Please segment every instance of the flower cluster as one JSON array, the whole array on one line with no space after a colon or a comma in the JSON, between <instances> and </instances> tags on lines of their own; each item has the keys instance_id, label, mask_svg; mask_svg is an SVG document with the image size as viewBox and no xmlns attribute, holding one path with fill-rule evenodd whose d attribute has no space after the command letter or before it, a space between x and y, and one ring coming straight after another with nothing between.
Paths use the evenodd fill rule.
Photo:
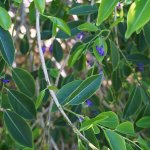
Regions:
<instances>
[{"instance_id":1,"label":"flower cluster","mask_svg":"<svg viewBox=\"0 0 150 150\"><path fill-rule=\"evenodd\" d=\"M99 46L96 46L96 49L100 56L104 56L105 54L104 48L102 44L99 48Z\"/></svg>"}]
</instances>

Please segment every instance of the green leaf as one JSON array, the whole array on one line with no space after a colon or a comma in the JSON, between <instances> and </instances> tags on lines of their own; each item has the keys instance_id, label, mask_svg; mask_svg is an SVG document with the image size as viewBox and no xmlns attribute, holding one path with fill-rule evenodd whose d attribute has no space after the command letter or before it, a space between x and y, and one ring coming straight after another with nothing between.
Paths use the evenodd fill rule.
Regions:
<instances>
[{"instance_id":1,"label":"green leaf","mask_svg":"<svg viewBox=\"0 0 150 150\"><path fill-rule=\"evenodd\" d=\"M19 68L16 68L12 70L12 77L20 91L24 93L29 96L33 97L35 94L35 83L33 78L28 72L24 70Z\"/></svg>"},{"instance_id":2,"label":"green leaf","mask_svg":"<svg viewBox=\"0 0 150 150\"><path fill-rule=\"evenodd\" d=\"M63 50L59 42L55 39L53 42L52 49L53 49L52 53L53 53L55 59L59 62L62 60L63 56Z\"/></svg>"},{"instance_id":3,"label":"green leaf","mask_svg":"<svg viewBox=\"0 0 150 150\"><path fill-rule=\"evenodd\" d=\"M108 18L113 11L115 7L119 0L112 0L114 1L106 0L102 0L98 11L97 25L99 26L100 24Z\"/></svg>"},{"instance_id":4,"label":"green leaf","mask_svg":"<svg viewBox=\"0 0 150 150\"><path fill-rule=\"evenodd\" d=\"M22 40L21 38L20 46L20 50L22 54L26 54L29 50L29 42L27 37L26 34L23 38Z\"/></svg>"},{"instance_id":5,"label":"green leaf","mask_svg":"<svg viewBox=\"0 0 150 150\"><path fill-rule=\"evenodd\" d=\"M138 30L144 26L150 19L149 11L150 5L150 0L144 1L140 0L136 0L130 7L129 12L128 10L127 21L127 30L125 35L125 39L126 38L128 39L132 34L134 32Z\"/></svg>"},{"instance_id":6,"label":"green leaf","mask_svg":"<svg viewBox=\"0 0 150 150\"><path fill-rule=\"evenodd\" d=\"M150 64L150 60L147 56L140 53L136 53L134 54L128 55L126 58L133 63L137 65L137 64L142 62L145 66L146 65Z\"/></svg>"},{"instance_id":7,"label":"green leaf","mask_svg":"<svg viewBox=\"0 0 150 150\"><path fill-rule=\"evenodd\" d=\"M73 36L77 35L80 31L80 29L79 31L77 27L83 23L83 21L70 21L72 22L68 22L67 24L71 31L71 36ZM56 38L66 39L71 37L64 32L65 31L59 30L56 36Z\"/></svg>"},{"instance_id":8,"label":"green leaf","mask_svg":"<svg viewBox=\"0 0 150 150\"><path fill-rule=\"evenodd\" d=\"M35 104L37 110L39 108L45 95L45 89L41 91L38 96Z\"/></svg>"},{"instance_id":9,"label":"green leaf","mask_svg":"<svg viewBox=\"0 0 150 150\"><path fill-rule=\"evenodd\" d=\"M95 13L99 10L98 9L96 5L91 6L93 5L89 5L85 4L87 5L81 5L71 8L68 12L68 14L73 15L86 15Z\"/></svg>"},{"instance_id":10,"label":"green leaf","mask_svg":"<svg viewBox=\"0 0 150 150\"><path fill-rule=\"evenodd\" d=\"M10 103L15 112L21 116L26 119L35 119L36 115L36 111L35 106L32 100L28 97L22 93L14 90L8 90L7 94L8 93L9 104Z\"/></svg>"},{"instance_id":11,"label":"green leaf","mask_svg":"<svg viewBox=\"0 0 150 150\"><path fill-rule=\"evenodd\" d=\"M138 86L134 88L129 97L129 99L125 107L124 112L124 117L128 117L134 114L138 109L141 105L142 99L141 100L141 95L140 86L139 88Z\"/></svg>"},{"instance_id":12,"label":"green leaf","mask_svg":"<svg viewBox=\"0 0 150 150\"><path fill-rule=\"evenodd\" d=\"M45 0L34 0L35 5L38 10L42 15L45 9Z\"/></svg>"},{"instance_id":13,"label":"green leaf","mask_svg":"<svg viewBox=\"0 0 150 150\"><path fill-rule=\"evenodd\" d=\"M136 122L136 124L138 127L145 128L150 128L150 117L148 116L144 116L146 117L143 117Z\"/></svg>"},{"instance_id":14,"label":"green leaf","mask_svg":"<svg viewBox=\"0 0 150 150\"><path fill-rule=\"evenodd\" d=\"M118 67L120 60L120 54L118 49L113 41L110 41L111 57L113 69L114 70Z\"/></svg>"},{"instance_id":15,"label":"green leaf","mask_svg":"<svg viewBox=\"0 0 150 150\"><path fill-rule=\"evenodd\" d=\"M95 135L94 136L94 132L92 128L90 129L89 129L85 131L84 132L85 137L95 146L99 149L100 149L99 143Z\"/></svg>"},{"instance_id":16,"label":"green leaf","mask_svg":"<svg viewBox=\"0 0 150 150\"><path fill-rule=\"evenodd\" d=\"M69 58L68 63L68 64L71 68L80 57L84 50L85 46L85 44L81 44L83 45L79 45L74 51Z\"/></svg>"},{"instance_id":17,"label":"green leaf","mask_svg":"<svg viewBox=\"0 0 150 150\"><path fill-rule=\"evenodd\" d=\"M145 140L140 137L138 137L137 141L140 145L142 149L143 150L149 150L150 148L149 143Z\"/></svg>"},{"instance_id":18,"label":"green leaf","mask_svg":"<svg viewBox=\"0 0 150 150\"><path fill-rule=\"evenodd\" d=\"M82 31L94 32L98 31L98 28L93 24L89 22L87 22L78 26L78 29Z\"/></svg>"},{"instance_id":19,"label":"green leaf","mask_svg":"<svg viewBox=\"0 0 150 150\"><path fill-rule=\"evenodd\" d=\"M14 46L10 33L7 31L6 31L0 27L0 49L3 57L6 62L10 65L12 65L12 64L14 60L15 49Z\"/></svg>"},{"instance_id":20,"label":"green leaf","mask_svg":"<svg viewBox=\"0 0 150 150\"><path fill-rule=\"evenodd\" d=\"M124 122L120 124L116 127L116 131L120 132L121 133L133 136L135 135L134 128L133 124L131 122L127 121L125 122Z\"/></svg>"},{"instance_id":21,"label":"green leaf","mask_svg":"<svg viewBox=\"0 0 150 150\"><path fill-rule=\"evenodd\" d=\"M96 75L92 76L83 81L79 86L65 101L66 104L73 105L77 105L82 103L96 92L96 90L100 87L103 77L103 75Z\"/></svg>"},{"instance_id":22,"label":"green leaf","mask_svg":"<svg viewBox=\"0 0 150 150\"><path fill-rule=\"evenodd\" d=\"M64 103L65 99L67 99L70 95L82 82L82 80L75 80L73 81L68 83L61 88L56 94L58 100L61 105L62 105L66 104ZM52 110L55 111L57 110L57 107L54 103L53 108Z\"/></svg>"},{"instance_id":23,"label":"green leaf","mask_svg":"<svg viewBox=\"0 0 150 150\"><path fill-rule=\"evenodd\" d=\"M150 35L150 22L148 23L144 26L144 36L148 47L150 47L150 37L149 39Z\"/></svg>"},{"instance_id":24,"label":"green leaf","mask_svg":"<svg viewBox=\"0 0 150 150\"><path fill-rule=\"evenodd\" d=\"M69 35L71 35L70 29L66 23L67 22L65 22L61 19L56 17L48 16L48 18L54 23L52 24L56 24L58 28L59 28ZM46 15L46 17L47 17L47 16Z\"/></svg>"},{"instance_id":25,"label":"green leaf","mask_svg":"<svg viewBox=\"0 0 150 150\"><path fill-rule=\"evenodd\" d=\"M20 117L20 116L13 112L8 110L7 109L4 113L4 118L5 124L9 133L14 140L20 144L26 147L28 147L32 148L32 133L30 128L26 122L25 121L25 120Z\"/></svg>"},{"instance_id":26,"label":"green leaf","mask_svg":"<svg viewBox=\"0 0 150 150\"><path fill-rule=\"evenodd\" d=\"M1 56L0 57L0 74L2 72L5 65L5 62Z\"/></svg>"},{"instance_id":27,"label":"green leaf","mask_svg":"<svg viewBox=\"0 0 150 150\"><path fill-rule=\"evenodd\" d=\"M99 116L99 117L102 116L107 116L105 119L101 120L98 124L102 125L103 126L107 127L111 129L114 129L118 126L119 122L118 116L113 112L111 111L107 111L109 112L102 112Z\"/></svg>"},{"instance_id":28,"label":"green leaf","mask_svg":"<svg viewBox=\"0 0 150 150\"><path fill-rule=\"evenodd\" d=\"M10 28L11 24L11 19L8 13L4 8L0 7L0 25L3 29L8 30Z\"/></svg>"},{"instance_id":29,"label":"green leaf","mask_svg":"<svg viewBox=\"0 0 150 150\"><path fill-rule=\"evenodd\" d=\"M121 136L113 131L109 130L105 130L104 133L107 140L112 150L126 150L126 146L125 141Z\"/></svg>"},{"instance_id":30,"label":"green leaf","mask_svg":"<svg viewBox=\"0 0 150 150\"><path fill-rule=\"evenodd\" d=\"M107 53L107 44L104 39L99 37L99 38L96 39L93 45L93 51L96 58L99 62L103 62L102 61L106 55ZM100 56L100 55L96 49L96 46L100 47L101 46L105 47L104 48L104 56Z\"/></svg>"}]
</instances>

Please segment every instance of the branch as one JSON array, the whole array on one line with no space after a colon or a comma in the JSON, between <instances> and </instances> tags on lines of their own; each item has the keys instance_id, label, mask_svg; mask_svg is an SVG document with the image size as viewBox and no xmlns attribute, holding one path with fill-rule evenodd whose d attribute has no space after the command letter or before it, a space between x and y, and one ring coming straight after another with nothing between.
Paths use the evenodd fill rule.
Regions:
<instances>
[{"instance_id":1,"label":"branch","mask_svg":"<svg viewBox=\"0 0 150 150\"><path fill-rule=\"evenodd\" d=\"M39 51L40 57L41 62L43 71L44 73L45 79L47 83L47 86L51 86L50 80L48 74L46 66L44 57L41 46L41 42L40 27L40 15L38 10L36 8L36 24L37 38ZM64 111L59 102L54 91L50 90L49 89L50 94L52 97L56 105L63 116L69 125L78 136L89 145L89 147L93 149L94 150L98 150L98 148L97 148L91 143L90 142L87 138L83 136L80 132L72 123Z\"/></svg>"}]
</instances>

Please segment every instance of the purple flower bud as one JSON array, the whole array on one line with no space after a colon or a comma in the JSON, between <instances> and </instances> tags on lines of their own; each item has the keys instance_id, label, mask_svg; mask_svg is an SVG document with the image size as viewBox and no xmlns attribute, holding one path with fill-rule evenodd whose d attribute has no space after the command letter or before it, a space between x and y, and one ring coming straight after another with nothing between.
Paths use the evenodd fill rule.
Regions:
<instances>
[{"instance_id":1,"label":"purple flower bud","mask_svg":"<svg viewBox=\"0 0 150 150\"><path fill-rule=\"evenodd\" d=\"M9 83L11 81L7 79L2 79L0 80L4 83Z\"/></svg>"},{"instance_id":2,"label":"purple flower bud","mask_svg":"<svg viewBox=\"0 0 150 150\"><path fill-rule=\"evenodd\" d=\"M99 73L101 76L103 73L103 69L101 69Z\"/></svg>"},{"instance_id":3,"label":"purple flower bud","mask_svg":"<svg viewBox=\"0 0 150 150\"><path fill-rule=\"evenodd\" d=\"M120 2L118 2L117 7L118 10L121 10L122 7Z\"/></svg>"},{"instance_id":4,"label":"purple flower bud","mask_svg":"<svg viewBox=\"0 0 150 150\"><path fill-rule=\"evenodd\" d=\"M91 107L93 105L92 101L88 99L88 100L85 101L88 107Z\"/></svg>"},{"instance_id":5,"label":"purple flower bud","mask_svg":"<svg viewBox=\"0 0 150 150\"><path fill-rule=\"evenodd\" d=\"M84 120L81 116L79 119L79 122L82 122Z\"/></svg>"},{"instance_id":6,"label":"purple flower bud","mask_svg":"<svg viewBox=\"0 0 150 150\"><path fill-rule=\"evenodd\" d=\"M137 71L144 72L144 63L138 63L137 65L138 69L139 70Z\"/></svg>"},{"instance_id":7,"label":"purple flower bud","mask_svg":"<svg viewBox=\"0 0 150 150\"><path fill-rule=\"evenodd\" d=\"M100 56L104 56L105 54L104 48L102 44L99 48L99 46L96 46L96 50L97 50Z\"/></svg>"},{"instance_id":8,"label":"purple flower bud","mask_svg":"<svg viewBox=\"0 0 150 150\"><path fill-rule=\"evenodd\" d=\"M53 45L51 44L49 48L49 52L52 53L53 49Z\"/></svg>"},{"instance_id":9,"label":"purple flower bud","mask_svg":"<svg viewBox=\"0 0 150 150\"><path fill-rule=\"evenodd\" d=\"M42 47L43 54L44 54L46 50L46 46L44 44Z\"/></svg>"},{"instance_id":10,"label":"purple flower bud","mask_svg":"<svg viewBox=\"0 0 150 150\"><path fill-rule=\"evenodd\" d=\"M84 32L79 32L81 33L78 33L76 37L78 37L76 38L82 40L84 36Z\"/></svg>"}]
</instances>

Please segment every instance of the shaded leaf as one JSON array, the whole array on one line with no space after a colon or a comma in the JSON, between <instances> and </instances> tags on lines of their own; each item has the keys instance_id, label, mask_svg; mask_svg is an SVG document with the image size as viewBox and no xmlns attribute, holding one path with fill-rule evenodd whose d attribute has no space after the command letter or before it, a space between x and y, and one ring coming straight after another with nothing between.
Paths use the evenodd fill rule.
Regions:
<instances>
[{"instance_id":1,"label":"shaded leaf","mask_svg":"<svg viewBox=\"0 0 150 150\"><path fill-rule=\"evenodd\" d=\"M26 147L31 147L32 149L32 133L30 127L28 125L20 116L13 112L8 110L7 109L4 113L4 118L5 124L9 133L14 140L20 144Z\"/></svg>"}]
</instances>

